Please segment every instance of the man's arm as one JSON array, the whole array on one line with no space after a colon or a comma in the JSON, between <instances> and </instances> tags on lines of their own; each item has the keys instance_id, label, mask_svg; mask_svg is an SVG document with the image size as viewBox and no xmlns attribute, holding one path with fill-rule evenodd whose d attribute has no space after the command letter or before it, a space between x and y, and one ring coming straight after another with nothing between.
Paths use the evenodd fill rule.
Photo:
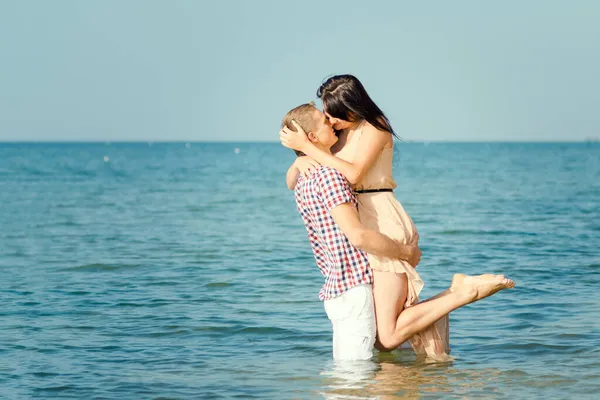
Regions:
<instances>
[{"instance_id":1,"label":"man's arm","mask_svg":"<svg viewBox=\"0 0 600 400\"><path fill-rule=\"evenodd\" d=\"M360 221L358 213L355 207L350 203L343 203L331 209L331 215L344 234L348 239L352 245L370 254L392 258L405 260L410 263L413 267L417 265L420 260L421 252L417 245L408 245L402 244L377 231L365 228Z\"/></svg>"},{"instance_id":2,"label":"man's arm","mask_svg":"<svg viewBox=\"0 0 600 400\"><path fill-rule=\"evenodd\" d=\"M294 190L298 180L299 176L299 171L297 167L295 161L289 168L286 174L286 183L288 187L288 189L293 190Z\"/></svg>"}]
</instances>

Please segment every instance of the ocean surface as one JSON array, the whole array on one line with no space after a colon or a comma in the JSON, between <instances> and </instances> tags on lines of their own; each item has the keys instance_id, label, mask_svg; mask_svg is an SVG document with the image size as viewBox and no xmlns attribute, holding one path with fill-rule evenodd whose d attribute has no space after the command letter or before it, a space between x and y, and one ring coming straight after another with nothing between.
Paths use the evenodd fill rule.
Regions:
<instances>
[{"instance_id":1,"label":"ocean surface","mask_svg":"<svg viewBox=\"0 0 600 400\"><path fill-rule=\"evenodd\" d=\"M60 143L0 144L0 398L151 399L249 398L266 399L389 399L398 398L541 399L600 398L600 143L410 143L396 142L394 175L399 185L395 193L419 228L423 258L418 268L426 284L421 297L426 298L446 288L454 273L503 273L517 281L517 287L451 313L452 363L434 363L415 357L409 349L378 355L370 362L354 365L336 365L331 360L331 327L317 295L322 282L293 199L284 182L285 173L295 154L276 143Z\"/></svg>"}]
</instances>

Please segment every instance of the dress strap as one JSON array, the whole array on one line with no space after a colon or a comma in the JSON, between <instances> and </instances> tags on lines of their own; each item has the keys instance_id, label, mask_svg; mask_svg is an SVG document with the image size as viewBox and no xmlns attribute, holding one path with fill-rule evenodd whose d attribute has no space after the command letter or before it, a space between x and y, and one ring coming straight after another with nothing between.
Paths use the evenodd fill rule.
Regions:
<instances>
[{"instance_id":1,"label":"dress strap","mask_svg":"<svg viewBox=\"0 0 600 400\"><path fill-rule=\"evenodd\" d=\"M366 120L363 120L358 131L357 136L357 140L360 139L360 138L362 135L363 128L366 122Z\"/></svg>"},{"instance_id":2,"label":"dress strap","mask_svg":"<svg viewBox=\"0 0 600 400\"><path fill-rule=\"evenodd\" d=\"M358 140L359 142L360 138L362 135L363 128L366 122L364 119L352 139L352 145L355 146L355 151L359 150L358 149L356 146L358 145Z\"/></svg>"}]
</instances>

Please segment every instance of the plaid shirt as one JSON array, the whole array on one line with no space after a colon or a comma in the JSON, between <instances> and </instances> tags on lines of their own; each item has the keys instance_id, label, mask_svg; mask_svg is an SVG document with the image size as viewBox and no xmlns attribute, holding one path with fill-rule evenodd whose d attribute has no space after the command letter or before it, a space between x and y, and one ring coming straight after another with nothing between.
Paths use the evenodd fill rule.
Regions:
<instances>
[{"instance_id":1,"label":"plaid shirt","mask_svg":"<svg viewBox=\"0 0 600 400\"><path fill-rule=\"evenodd\" d=\"M372 275L366 254L352 245L331 216L331 210L337 206L346 203L350 203L357 208L357 201L346 179L337 170L323 166L309 179L300 178L296 186L295 193L297 208L301 215L306 227L309 239L317 265L325 279L325 283L319 293L319 300L331 299L339 296L348 290L360 284L372 284Z\"/></svg>"}]
</instances>

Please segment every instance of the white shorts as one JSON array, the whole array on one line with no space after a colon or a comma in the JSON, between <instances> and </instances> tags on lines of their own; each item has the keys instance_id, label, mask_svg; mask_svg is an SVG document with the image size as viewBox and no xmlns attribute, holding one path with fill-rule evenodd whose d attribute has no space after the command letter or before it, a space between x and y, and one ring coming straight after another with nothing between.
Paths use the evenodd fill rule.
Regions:
<instances>
[{"instance_id":1,"label":"white shorts","mask_svg":"<svg viewBox=\"0 0 600 400\"><path fill-rule=\"evenodd\" d=\"M371 285L359 285L347 291L338 297L324 301L324 308L333 326L333 359L338 360L369 360L373 355L373 348L376 336L376 323L372 290Z\"/></svg>"}]
</instances>

